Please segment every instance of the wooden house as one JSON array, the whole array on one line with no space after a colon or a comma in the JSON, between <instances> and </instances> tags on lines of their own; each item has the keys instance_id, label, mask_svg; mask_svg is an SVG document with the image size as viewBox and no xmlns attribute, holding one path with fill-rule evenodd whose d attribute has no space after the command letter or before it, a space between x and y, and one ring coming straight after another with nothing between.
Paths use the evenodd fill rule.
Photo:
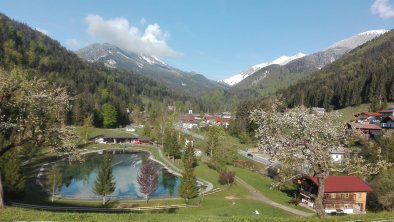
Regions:
<instances>
[{"instance_id":1,"label":"wooden house","mask_svg":"<svg viewBox=\"0 0 394 222\"><path fill-rule=\"evenodd\" d=\"M323 203L326 214L327 213L339 212L348 214L359 213L364 213L366 210L367 193L372 191L372 188L357 176L329 176L325 181ZM314 208L319 184L316 177L307 176L297 180L299 187L299 193L301 197L301 201L308 206Z\"/></svg>"}]
</instances>

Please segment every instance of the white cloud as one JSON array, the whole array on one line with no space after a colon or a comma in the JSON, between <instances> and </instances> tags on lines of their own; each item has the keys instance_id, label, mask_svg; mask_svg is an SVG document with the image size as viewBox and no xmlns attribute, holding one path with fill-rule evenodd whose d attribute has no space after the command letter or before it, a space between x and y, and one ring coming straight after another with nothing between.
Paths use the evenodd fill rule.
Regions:
<instances>
[{"instance_id":1,"label":"white cloud","mask_svg":"<svg viewBox=\"0 0 394 222\"><path fill-rule=\"evenodd\" d=\"M71 48L74 49L80 48L83 44L78 40L74 38L66 40L66 45Z\"/></svg>"},{"instance_id":2,"label":"white cloud","mask_svg":"<svg viewBox=\"0 0 394 222\"><path fill-rule=\"evenodd\" d=\"M392 17L394 17L394 10L392 6L389 1L390 0L375 0L371 7L371 10L373 14L377 14L380 17L386 19Z\"/></svg>"},{"instance_id":3,"label":"white cloud","mask_svg":"<svg viewBox=\"0 0 394 222\"><path fill-rule=\"evenodd\" d=\"M88 26L88 33L92 36L106 42L114 44L120 47L133 52L153 55L159 57L169 57L181 55L169 47L166 42L169 37L169 32L163 31L157 23L153 24L148 24L143 32L136 26L131 25L127 19L123 18L116 18L105 20L100 15L89 15L85 18L85 22ZM145 23L146 19L141 19L140 24Z\"/></svg>"},{"instance_id":4,"label":"white cloud","mask_svg":"<svg viewBox=\"0 0 394 222\"><path fill-rule=\"evenodd\" d=\"M48 31L45 29L39 28L37 27L34 29L42 33L43 34L48 35Z\"/></svg>"}]
</instances>

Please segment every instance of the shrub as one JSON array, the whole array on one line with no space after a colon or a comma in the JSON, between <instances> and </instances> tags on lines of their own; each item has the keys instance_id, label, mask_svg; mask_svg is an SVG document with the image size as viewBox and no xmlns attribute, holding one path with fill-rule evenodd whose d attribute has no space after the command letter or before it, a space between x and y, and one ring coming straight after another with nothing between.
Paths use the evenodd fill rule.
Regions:
<instances>
[{"instance_id":1,"label":"shrub","mask_svg":"<svg viewBox=\"0 0 394 222\"><path fill-rule=\"evenodd\" d=\"M225 185L225 184L229 185L234 182L235 178L235 172L231 171L221 171L219 174L219 180L220 184Z\"/></svg>"}]
</instances>

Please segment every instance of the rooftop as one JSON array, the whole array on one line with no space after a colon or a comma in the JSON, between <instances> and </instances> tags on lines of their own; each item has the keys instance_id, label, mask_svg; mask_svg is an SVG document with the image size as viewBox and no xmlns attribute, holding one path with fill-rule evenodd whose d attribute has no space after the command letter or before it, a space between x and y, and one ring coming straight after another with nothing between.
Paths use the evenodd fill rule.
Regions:
<instances>
[{"instance_id":1,"label":"rooftop","mask_svg":"<svg viewBox=\"0 0 394 222\"><path fill-rule=\"evenodd\" d=\"M326 181L325 183L324 192L327 193L349 192L371 192L373 191L371 187L363 181L363 180L356 176L329 176ZM319 184L316 177L310 177L308 178L312 181L317 185L319 185Z\"/></svg>"}]
</instances>

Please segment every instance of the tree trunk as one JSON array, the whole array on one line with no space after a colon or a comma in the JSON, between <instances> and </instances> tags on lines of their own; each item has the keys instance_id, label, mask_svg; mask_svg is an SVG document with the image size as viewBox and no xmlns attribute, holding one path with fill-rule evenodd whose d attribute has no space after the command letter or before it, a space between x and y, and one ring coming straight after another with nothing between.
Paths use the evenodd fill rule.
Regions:
<instances>
[{"instance_id":1,"label":"tree trunk","mask_svg":"<svg viewBox=\"0 0 394 222\"><path fill-rule=\"evenodd\" d=\"M148 205L149 198L148 194L147 196L146 194L146 202Z\"/></svg>"},{"instance_id":2,"label":"tree trunk","mask_svg":"<svg viewBox=\"0 0 394 222\"><path fill-rule=\"evenodd\" d=\"M105 205L105 195L103 195L102 204L103 205Z\"/></svg>"},{"instance_id":3,"label":"tree trunk","mask_svg":"<svg viewBox=\"0 0 394 222\"><path fill-rule=\"evenodd\" d=\"M324 192L325 182L328 176L326 173L322 173L324 174L317 175L318 183L319 183L317 196L315 200L315 209L318 217L322 217L326 215L324 208L323 203Z\"/></svg>"},{"instance_id":4,"label":"tree trunk","mask_svg":"<svg viewBox=\"0 0 394 222\"><path fill-rule=\"evenodd\" d=\"M54 178L52 192L52 197L51 200L53 204L54 201L55 189L56 179L56 175L54 175Z\"/></svg>"},{"instance_id":5,"label":"tree trunk","mask_svg":"<svg viewBox=\"0 0 394 222\"><path fill-rule=\"evenodd\" d=\"M0 209L3 209L4 208L4 204L3 197L4 199L3 192L2 182L1 175L1 170L0 173Z\"/></svg>"}]
</instances>

